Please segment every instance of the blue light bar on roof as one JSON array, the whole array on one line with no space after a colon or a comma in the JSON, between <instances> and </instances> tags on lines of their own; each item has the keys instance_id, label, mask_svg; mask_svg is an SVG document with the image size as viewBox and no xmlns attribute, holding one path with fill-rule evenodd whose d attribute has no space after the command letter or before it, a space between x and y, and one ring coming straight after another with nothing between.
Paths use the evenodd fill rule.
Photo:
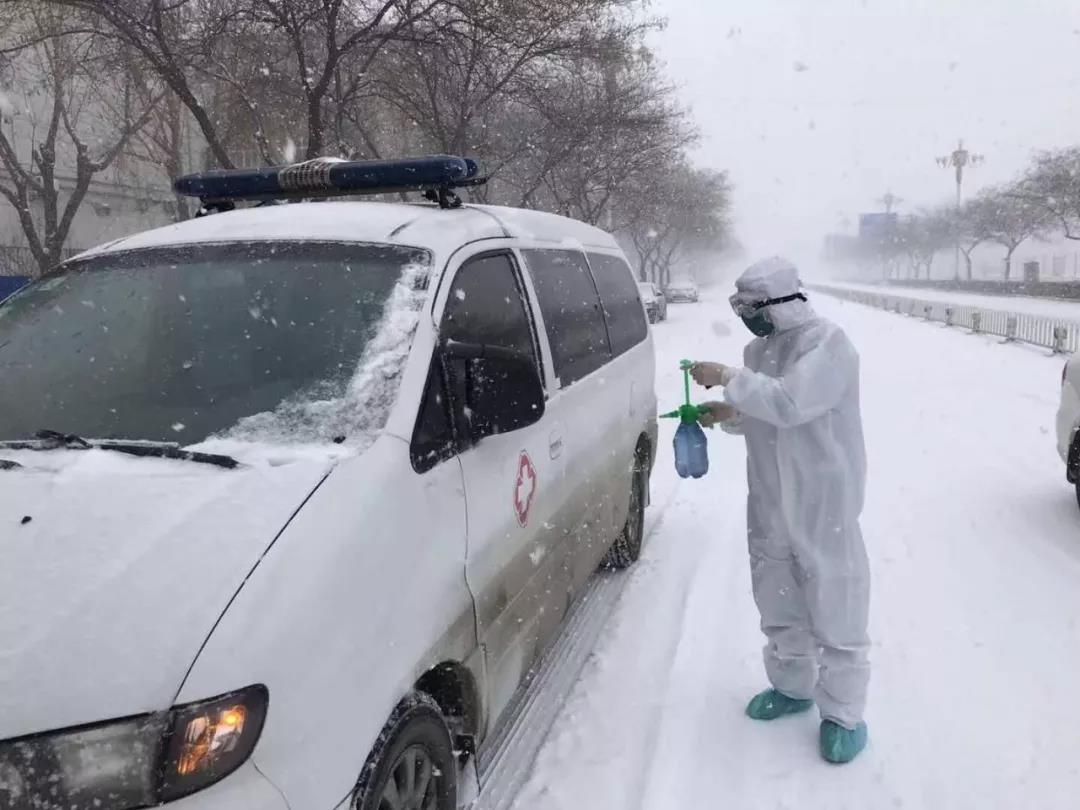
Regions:
<instances>
[{"instance_id":1,"label":"blue light bar on roof","mask_svg":"<svg viewBox=\"0 0 1080 810\"><path fill-rule=\"evenodd\" d=\"M175 181L173 187L178 194L200 198L205 201L253 200L282 199L310 196L337 196L415 191L446 190L480 183L477 164L472 160L456 156L437 155L426 157L393 160L347 161L331 158L320 158L293 165L246 170L217 170L183 176Z\"/></svg>"}]
</instances>

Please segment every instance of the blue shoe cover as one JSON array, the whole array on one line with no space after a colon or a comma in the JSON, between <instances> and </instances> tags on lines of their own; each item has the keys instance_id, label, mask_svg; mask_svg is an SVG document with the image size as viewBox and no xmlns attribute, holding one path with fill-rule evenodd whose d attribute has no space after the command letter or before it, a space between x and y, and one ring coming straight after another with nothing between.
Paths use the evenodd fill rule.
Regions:
<instances>
[{"instance_id":1,"label":"blue shoe cover","mask_svg":"<svg viewBox=\"0 0 1080 810\"><path fill-rule=\"evenodd\" d=\"M851 761L866 747L868 739L868 731L866 723L861 723L853 730L849 730L830 720L824 720L820 728L820 748L822 757L828 762L835 764L844 764Z\"/></svg>"},{"instance_id":2,"label":"blue shoe cover","mask_svg":"<svg viewBox=\"0 0 1080 810\"><path fill-rule=\"evenodd\" d=\"M746 714L753 719L765 721L773 720L786 715L799 713L809 710L814 704L812 700L792 698L774 689L769 689L753 697L746 709Z\"/></svg>"}]
</instances>

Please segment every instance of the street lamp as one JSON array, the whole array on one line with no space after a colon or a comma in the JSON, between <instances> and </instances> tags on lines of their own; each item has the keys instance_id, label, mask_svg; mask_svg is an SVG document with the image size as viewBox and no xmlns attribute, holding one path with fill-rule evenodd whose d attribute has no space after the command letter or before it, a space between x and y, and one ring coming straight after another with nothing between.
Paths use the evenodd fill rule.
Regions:
<instances>
[{"instance_id":1,"label":"street lamp","mask_svg":"<svg viewBox=\"0 0 1080 810\"><path fill-rule=\"evenodd\" d=\"M972 153L964 147L962 138L958 143L958 147L949 155L937 158L936 162L940 167L945 168L953 167L955 171L957 224L959 220L959 214L962 201L962 187L965 168L981 164L985 160L984 156ZM955 277L958 281L961 277L960 268L960 233L957 227L955 251Z\"/></svg>"},{"instance_id":2,"label":"street lamp","mask_svg":"<svg viewBox=\"0 0 1080 810\"><path fill-rule=\"evenodd\" d=\"M896 196L890 191L886 192L884 196L877 201L881 203L885 206L885 213L891 213L894 206L904 201L903 199Z\"/></svg>"}]
</instances>

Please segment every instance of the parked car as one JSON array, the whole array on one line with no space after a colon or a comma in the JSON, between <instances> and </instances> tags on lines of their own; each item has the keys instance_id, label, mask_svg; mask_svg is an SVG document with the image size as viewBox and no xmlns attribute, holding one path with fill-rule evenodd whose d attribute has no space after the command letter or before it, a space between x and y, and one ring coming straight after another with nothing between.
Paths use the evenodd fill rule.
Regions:
<instances>
[{"instance_id":1,"label":"parked car","mask_svg":"<svg viewBox=\"0 0 1080 810\"><path fill-rule=\"evenodd\" d=\"M699 301L699 292L696 283L690 279L678 279L671 282L666 289L666 295L668 303L690 303Z\"/></svg>"},{"instance_id":2,"label":"parked car","mask_svg":"<svg viewBox=\"0 0 1080 810\"><path fill-rule=\"evenodd\" d=\"M237 209L134 235L81 254L0 305L0 358L6 394L0 408L0 618L0 807L136 808L172 801L179 808L414 808L449 810L478 787L475 763L489 752L527 676L556 637L564 617L597 567L629 567L639 555L657 436L653 345L632 272L615 240L602 230L555 215L496 207L331 201Z\"/></svg>"},{"instance_id":3,"label":"parked car","mask_svg":"<svg viewBox=\"0 0 1080 810\"><path fill-rule=\"evenodd\" d=\"M1062 372L1061 398L1056 423L1058 451L1066 467L1067 480L1077 486L1077 498L1080 503L1080 355L1070 358Z\"/></svg>"},{"instance_id":4,"label":"parked car","mask_svg":"<svg viewBox=\"0 0 1080 810\"><path fill-rule=\"evenodd\" d=\"M24 276L4 275L4 268L0 266L0 302L28 282L29 278Z\"/></svg>"},{"instance_id":5,"label":"parked car","mask_svg":"<svg viewBox=\"0 0 1080 810\"><path fill-rule=\"evenodd\" d=\"M642 282L637 285L650 323L666 320L667 316L667 304L666 297L657 285L650 282Z\"/></svg>"}]
</instances>

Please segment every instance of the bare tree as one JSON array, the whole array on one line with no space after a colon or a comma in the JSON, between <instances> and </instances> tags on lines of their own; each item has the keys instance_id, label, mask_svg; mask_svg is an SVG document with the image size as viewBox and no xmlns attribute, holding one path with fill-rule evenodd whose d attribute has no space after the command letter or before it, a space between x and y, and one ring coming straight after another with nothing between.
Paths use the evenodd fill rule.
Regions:
<instances>
[{"instance_id":1,"label":"bare tree","mask_svg":"<svg viewBox=\"0 0 1080 810\"><path fill-rule=\"evenodd\" d=\"M1066 239L1080 240L1080 146L1039 154L1027 172L1015 186L1005 192L1009 196L1041 208L1051 220L1059 226Z\"/></svg>"},{"instance_id":2,"label":"bare tree","mask_svg":"<svg viewBox=\"0 0 1080 810\"><path fill-rule=\"evenodd\" d=\"M189 168L187 163L188 131L183 107L178 98L170 90L155 108L153 115L137 136L134 150L144 162L159 169L164 182L169 184ZM188 198L176 194L173 206L173 216L178 222L187 219L191 214ZM144 98L153 91L140 84L140 89L144 94Z\"/></svg>"},{"instance_id":3,"label":"bare tree","mask_svg":"<svg viewBox=\"0 0 1080 810\"><path fill-rule=\"evenodd\" d=\"M681 111L672 104L673 90L661 80L639 51L618 57L610 56L600 62L583 61L571 78L553 85L546 93L548 101L537 108L544 123L537 131L538 154L544 161L528 166L535 171L522 173L531 188L542 187L554 208L562 213L617 232L631 224L624 216L631 208L620 205L619 198L636 183L653 183L658 170L679 164L687 148L696 141L696 133L688 127Z\"/></svg>"},{"instance_id":4,"label":"bare tree","mask_svg":"<svg viewBox=\"0 0 1080 810\"><path fill-rule=\"evenodd\" d=\"M265 158L280 159L261 130L261 100L270 97L289 115L287 123L298 127L304 155L315 158L326 150L327 120L333 118L332 107L349 99L386 44L399 39L417 22L450 0L43 0L48 3L91 13L108 25L110 32L137 50L190 113L216 162L225 169L235 167L229 133L239 102L254 125L245 134L258 145ZM218 105L223 92L231 104Z\"/></svg>"},{"instance_id":5,"label":"bare tree","mask_svg":"<svg viewBox=\"0 0 1080 810\"><path fill-rule=\"evenodd\" d=\"M914 278L919 280L921 271L925 270L927 280L931 278L933 263L937 253L951 245L955 237L955 211L951 208L942 208L923 212L903 218L900 222L896 240L896 249L906 254Z\"/></svg>"},{"instance_id":6,"label":"bare tree","mask_svg":"<svg viewBox=\"0 0 1080 810\"><path fill-rule=\"evenodd\" d=\"M138 141L144 157L157 160L171 176L183 169L181 143L190 124L207 151L204 166L234 167L238 160L274 163L335 152L350 159L427 150L478 156L494 182L474 193L480 199L554 210L625 233L664 232L658 244L642 245L652 272L666 273L689 240L725 231L726 183L721 176L693 175L684 157L696 138L643 41L658 21L643 15L641 0L310 0L36 0L91 15L101 29L139 55L148 72L171 93ZM668 208L647 197L670 169L680 180L659 196L687 203ZM721 212L698 223L686 211Z\"/></svg>"},{"instance_id":7,"label":"bare tree","mask_svg":"<svg viewBox=\"0 0 1080 810\"><path fill-rule=\"evenodd\" d=\"M907 259L909 275L918 280L921 261L918 246L920 238L920 218L913 214L899 219L893 242L889 244L880 246L876 251L872 246L867 246L863 249L868 253L880 257L885 278L889 278L892 271L899 277L901 269L895 263L895 257L902 255Z\"/></svg>"},{"instance_id":8,"label":"bare tree","mask_svg":"<svg viewBox=\"0 0 1080 810\"><path fill-rule=\"evenodd\" d=\"M931 211L922 218L921 235L917 245L917 252L926 273L927 280L931 279L933 261L938 253L952 245L955 238L953 221L954 215L954 209L949 207Z\"/></svg>"},{"instance_id":9,"label":"bare tree","mask_svg":"<svg viewBox=\"0 0 1080 810\"><path fill-rule=\"evenodd\" d=\"M266 48L266 37L280 37L280 49L285 53L287 70L277 74L277 89L293 93L303 106L306 158L321 156L326 148L328 107L332 102L340 107L348 104L366 80L366 76L390 42L404 42L415 51L430 36L423 24L437 9L450 6L447 0L270 0L246 0L247 7L241 14L243 21L264 37L260 40L250 40L260 48Z\"/></svg>"},{"instance_id":10,"label":"bare tree","mask_svg":"<svg viewBox=\"0 0 1080 810\"><path fill-rule=\"evenodd\" d=\"M213 114L202 94L199 74L195 69L206 56L214 33L229 25L235 17L235 4L229 0L40 0L44 4L76 10L104 22L110 34L134 48L188 110L199 128L209 151L223 168L235 168L226 143L221 135L219 118Z\"/></svg>"},{"instance_id":11,"label":"bare tree","mask_svg":"<svg viewBox=\"0 0 1080 810\"><path fill-rule=\"evenodd\" d=\"M40 272L60 262L72 223L95 177L108 169L150 118L161 93L144 100L133 93L129 62L109 41L89 27L80 33L66 33L71 23L54 10L30 4L11 4L6 10L6 22L29 42L8 58L6 83L18 99L12 129L0 129L0 195L14 207L21 229Z\"/></svg>"},{"instance_id":12,"label":"bare tree","mask_svg":"<svg viewBox=\"0 0 1080 810\"><path fill-rule=\"evenodd\" d=\"M730 205L730 188L725 174L704 170L693 169L684 162L670 166L657 166L655 175L639 177L639 183L624 196L620 204L626 207L622 214L631 223L626 230L639 258L639 277L665 285L670 282L673 269L691 252L718 251L724 246L729 230L727 216Z\"/></svg>"},{"instance_id":13,"label":"bare tree","mask_svg":"<svg viewBox=\"0 0 1080 810\"><path fill-rule=\"evenodd\" d=\"M1060 218L1053 215L1044 204L1030 201L1012 190L990 192L986 198L986 224L988 239L1006 248L1004 275L1006 281L1011 279L1012 258L1017 248L1028 239L1039 236L1056 219L1060 222Z\"/></svg>"},{"instance_id":14,"label":"bare tree","mask_svg":"<svg viewBox=\"0 0 1080 810\"><path fill-rule=\"evenodd\" d=\"M965 203L958 212L953 212L952 223L957 241L965 261L967 280L973 280L973 253L979 246L992 238L990 217L994 203L988 196L982 195Z\"/></svg>"},{"instance_id":15,"label":"bare tree","mask_svg":"<svg viewBox=\"0 0 1080 810\"><path fill-rule=\"evenodd\" d=\"M436 149L454 154L474 150L498 134L497 129L507 101L530 95L535 88L550 86L560 71L566 71L583 55L629 42L651 25L648 21L637 21L617 12L630 4L629 0L507 0L494 5L488 0L457 0L408 23L408 34L382 65L379 94L407 120L426 134L428 142ZM414 42L428 43L428 47L416 48Z\"/></svg>"}]
</instances>

